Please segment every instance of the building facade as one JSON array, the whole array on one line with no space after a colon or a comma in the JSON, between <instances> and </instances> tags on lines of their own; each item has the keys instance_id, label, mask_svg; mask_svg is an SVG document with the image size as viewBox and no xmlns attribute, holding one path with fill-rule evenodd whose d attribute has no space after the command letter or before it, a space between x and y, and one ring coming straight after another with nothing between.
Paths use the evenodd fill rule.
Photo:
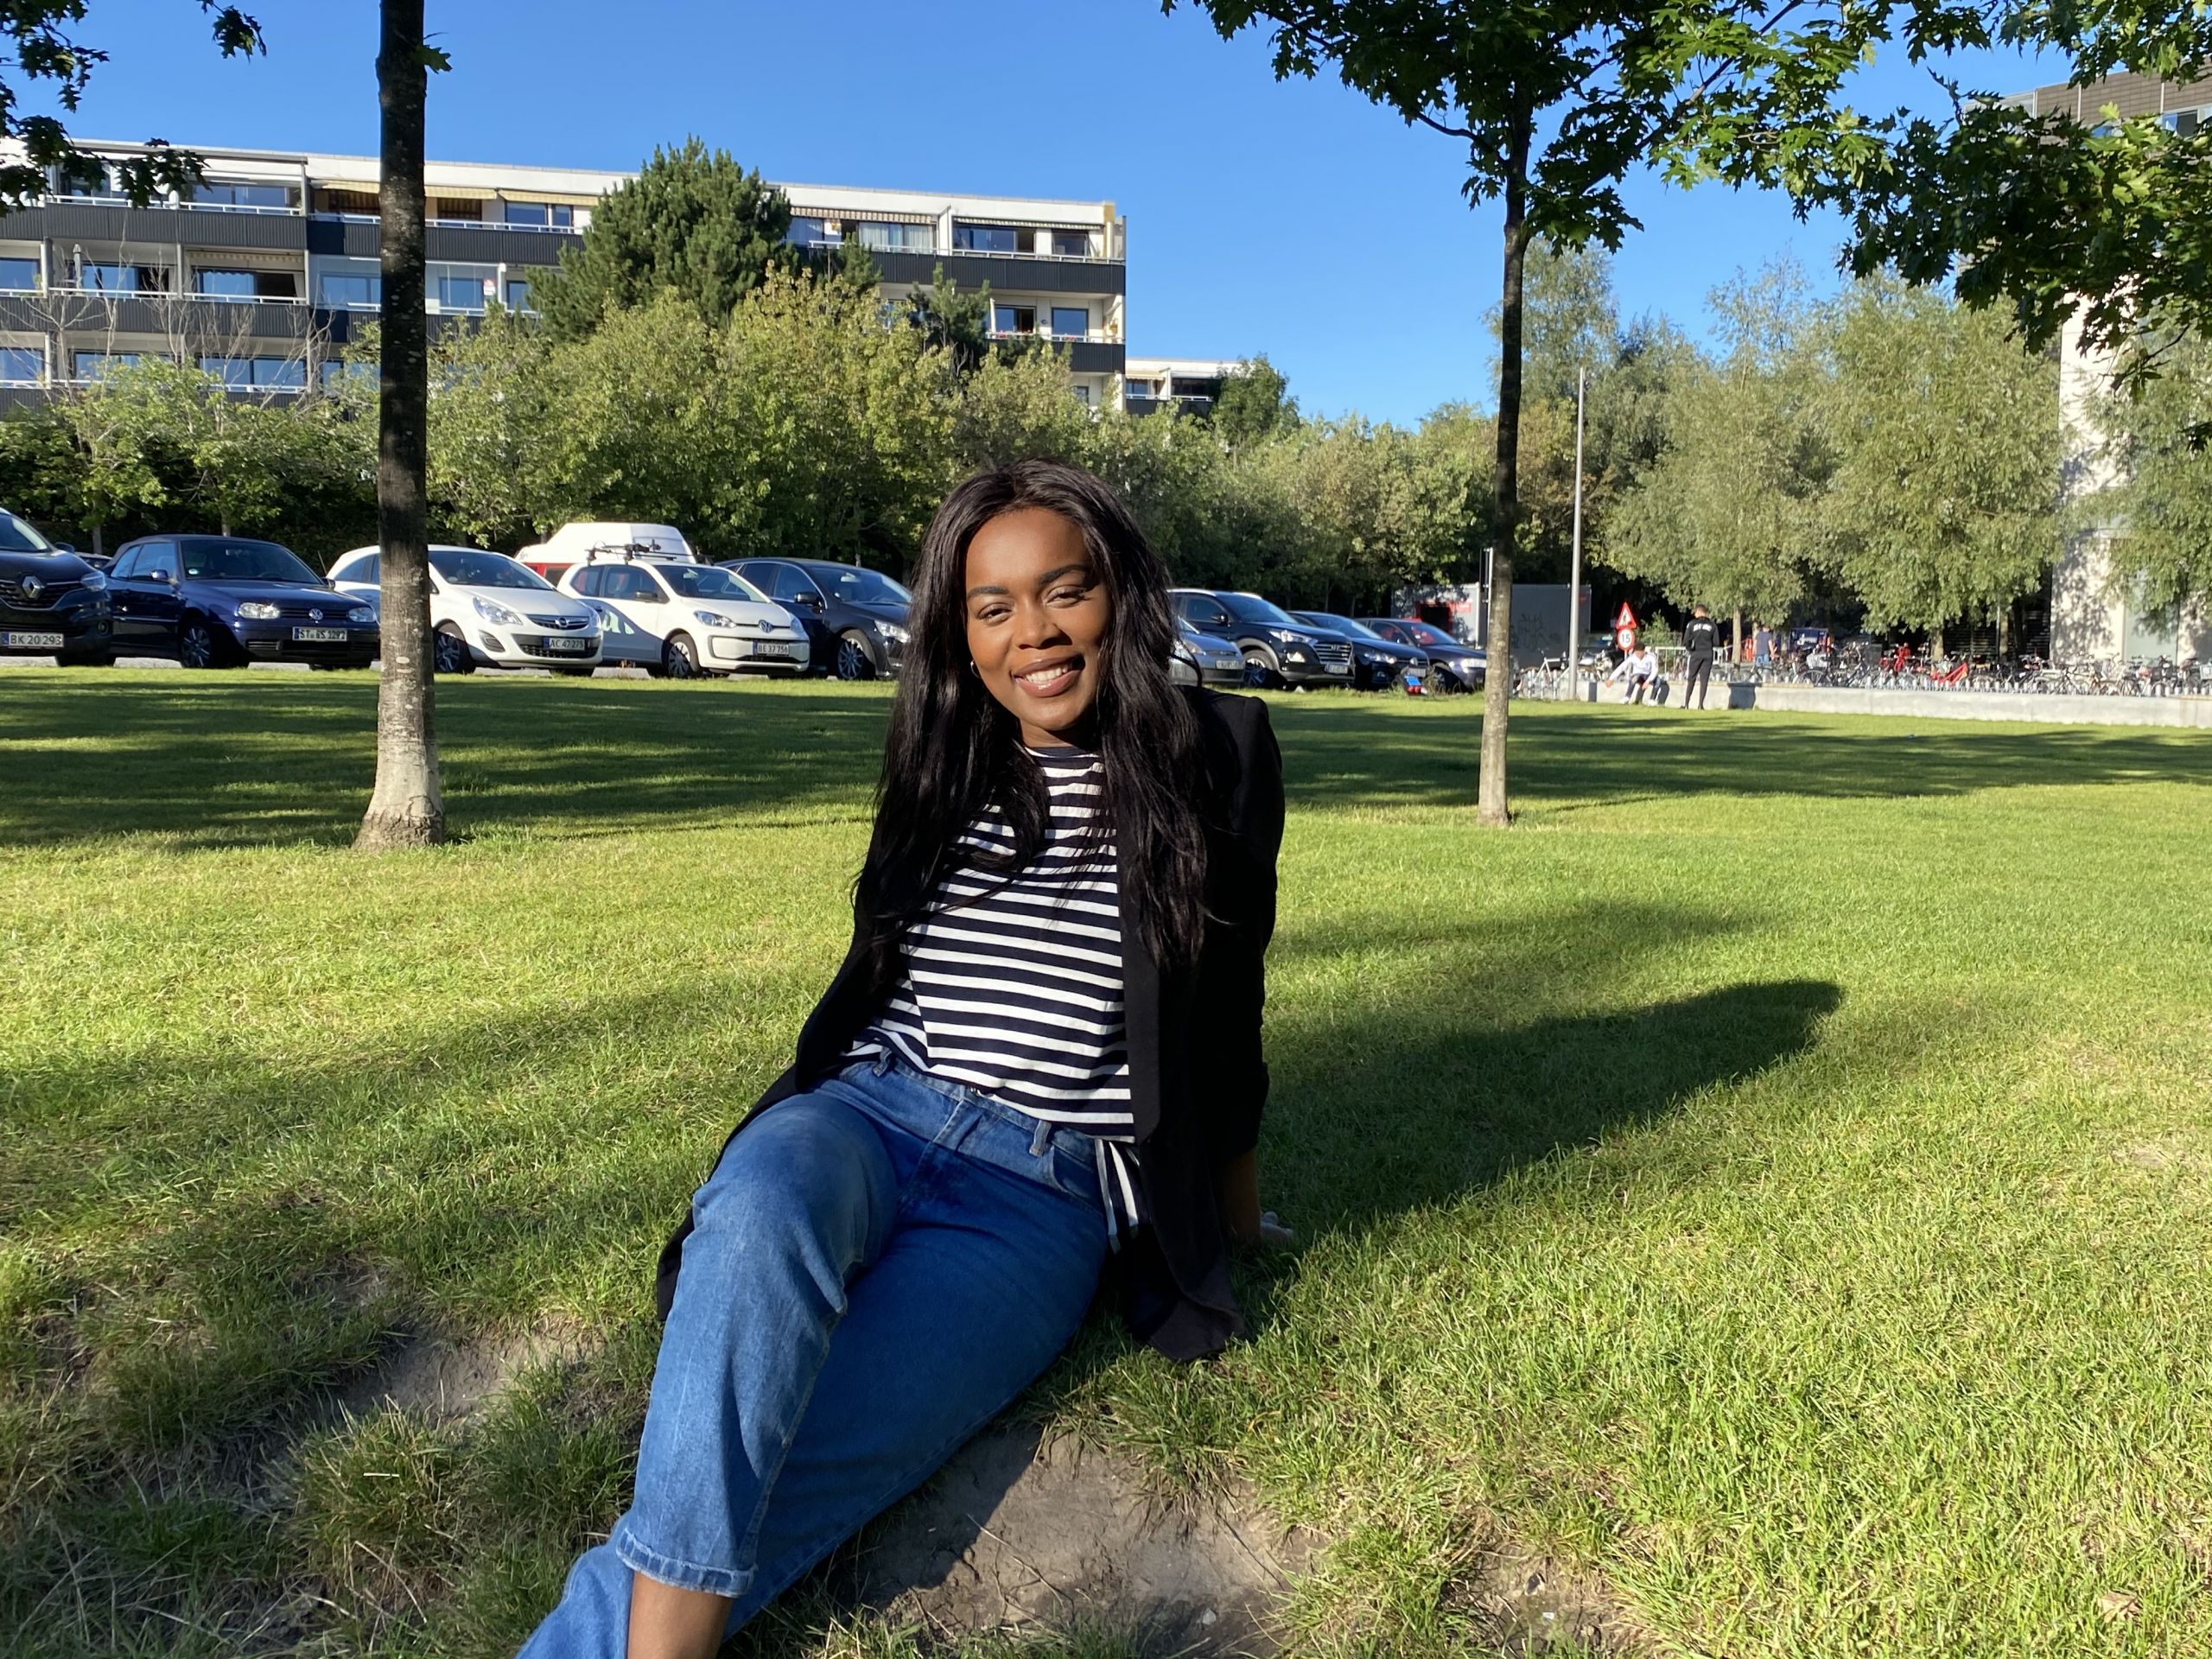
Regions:
<instances>
[{"instance_id":1,"label":"building facade","mask_svg":"<svg viewBox=\"0 0 2212 1659\"><path fill-rule=\"evenodd\" d=\"M2175 616L2153 613L2142 605L2114 556L2113 525L2103 524L2071 537L2052 573L2050 601L2050 655L2061 662L2143 659L2212 660L2212 619L2200 607ZM2153 115L2172 130L2187 137L2212 118L2212 80L2176 85L2143 75L2122 73L2085 86L2061 85L2034 89L2005 101L2032 114L2061 113L2091 129L2101 124L2108 110L2122 119ZM2086 347L2078 320L2063 330L2060 354L2061 491L2069 502L2091 499L2114 481L2113 464L2098 434L2094 409L2109 387L2114 365L2109 356Z\"/></svg>"},{"instance_id":2,"label":"building facade","mask_svg":"<svg viewBox=\"0 0 2212 1659\"><path fill-rule=\"evenodd\" d=\"M0 219L0 399L36 398L149 354L196 362L241 390L299 391L334 371L357 323L374 317L380 302L378 164L372 157L202 149L207 177L192 196L134 207L115 188L111 168L98 184L71 182ZM989 284L994 334L1048 337L1067 350L1079 396L1101 405L1117 397L1124 364L1127 226L1111 202L1048 201L836 187L782 186L793 210L791 240L815 246L855 241L869 251L890 299L930 285L938 274L968 291ZM493 303L527 313L531 276L577 242L599 199L634 175L434 162L427 166L428 308L436 319L480 317ZM143 153L135 145L86 144L96 160Z\"/></svg>"}]
</instances>

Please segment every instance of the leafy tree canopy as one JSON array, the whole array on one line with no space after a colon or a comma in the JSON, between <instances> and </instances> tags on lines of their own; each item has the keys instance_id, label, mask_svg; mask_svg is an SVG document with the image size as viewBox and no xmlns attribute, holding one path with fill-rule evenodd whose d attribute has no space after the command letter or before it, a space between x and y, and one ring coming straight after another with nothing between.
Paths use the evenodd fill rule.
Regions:
<instances>
[{"instance_id":1,"label":"leafy tree canopy","mask_svg":"<svg viewBox=\"0 0 2212 1659\"><path fill-rule=\"evenodd\" d=\"M1224 380L1219 397L1214 401L1211 418L1215 431L1233 446L1295 428L1300 419L1296 401L1287 396L1287 379L1263 353L1244 362Z\"/></svg>"},{"instance_id":2,"label":"leafy tree canopy","mask_svg":"<svg viewBox=\"0 0 2212 1659\"><path fill-rule=\"evenodd\" d=\"M836 249L826 258L789 243L791 206L782 193L718 148L711 151L695 136L673 150L658 148L637 176L601 199L579 246L565 250L559 267L532 277L532 301L556 337L575 339L593 331L611 309L639 306L664 289L674 292L711 326L726 322L741 300L773 270L819 265L873 282L873 269L858 247Z\"/></svg>"}]
</instances>

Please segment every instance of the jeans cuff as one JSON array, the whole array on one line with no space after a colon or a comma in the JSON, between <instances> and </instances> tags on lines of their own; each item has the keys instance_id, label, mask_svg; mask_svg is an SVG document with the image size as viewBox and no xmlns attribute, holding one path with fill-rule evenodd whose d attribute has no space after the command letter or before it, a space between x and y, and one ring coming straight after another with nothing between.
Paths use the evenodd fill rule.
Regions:
<instances>
[{"instance_id":1,"label":"jeans cuff","mask_svg":"<svg viewBox=\"0 0 2212 1659\"><path fill-rule=\"evenodd\" d=\"M755 1578L754 1570L703 1566L658 1553L643 1545L633 1534L627 1515L619 1523L610 1541L619 1559L633 1571L671 1587L712 1593L734 1599L743 1594Z\"/></svg>"}]
</instances>

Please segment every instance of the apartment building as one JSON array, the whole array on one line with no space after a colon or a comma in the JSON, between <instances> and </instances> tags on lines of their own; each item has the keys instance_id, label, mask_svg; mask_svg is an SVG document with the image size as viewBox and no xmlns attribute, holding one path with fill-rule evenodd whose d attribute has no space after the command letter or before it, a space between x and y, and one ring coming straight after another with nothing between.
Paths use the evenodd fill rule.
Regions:
<instances>
[{"instance_id":1,"label":"apartment building","mask_svg":"<svg viewBox=\"0 0 2212 1659\"><path fill-rule=\"evenodd\" d=\"M1124 360L1124 407L1133 414L1145 414L1163 407L1199 416L1209 416L1226 378L1243 369L1240 360L1130 357Z\"/></svg>"},{"instance_id":2,"label":"apartment building","mask_svg":"<svg viewBox=\"0 0 2212 1659\"><path fill-rule=\"evenodd\" d=\"M2212 618L2199 611L2174 618L2151 613L2133 595L2114 558L2113 526L2098 526L2072 537L2051 574L2050 655L2061 661L2143 658L2212 660ZM2212 79L2177 85L2136 73L2107 77L2088 86L2053 85L2018 94L2005 101L2035 114L2058 112L2094 129L2110 111L2123 119L2153 115L2171 130L2187 137L2212 118ZM2107 389L2114 365L2109 356L2087 348L2077 321L2063 331L2060 358L2063 493L2074 500L2093 495L2113 481L2114 464L2100 441L2094 421L2094 406Z\"/></svg>"},{"instance_id":3,"label":"apartment building","mask_svg":"<svg viewBox=\"0 0 2212 1659\"><path fill-rule=\"evenodd\" d=\"M195 361L241 389L297 390L333 372L358 322L372 318L380 302L378 165L375 158L205 149L206 180L191 195L134 207L115 188L111 167L97 184L73 181L0 219L0 399L36 397L149 354ZM938 270L965 290L990 285L995 334L1048 337L1068 350L1079 397L1103 404L1119 396L1125 323L1126 225L1111 202L1049 201L837 187L784 186L793 209L792 240L817 247L852 240L868 249L892 298L929 285ZM433 162L427 166L429 310L439 320L480 317L493 302L527 313L532 271L554 264L588 225L595 202L633 175ZM86 152L112 161L141 152L137 146L96 143Z\"/></svg>"}]
</instances>

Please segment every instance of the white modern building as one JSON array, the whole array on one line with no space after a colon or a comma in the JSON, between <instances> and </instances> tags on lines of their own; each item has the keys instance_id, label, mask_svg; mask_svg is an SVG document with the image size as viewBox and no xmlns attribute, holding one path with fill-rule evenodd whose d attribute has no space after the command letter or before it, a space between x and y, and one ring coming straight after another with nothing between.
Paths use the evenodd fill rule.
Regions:
<instances>
[{"instance_id":1,"label":"white modern building","mask_svg":"<svg viewBox=\"0 0 2212 1659\"><path fill-rule=\"evenodd\" d=\"M111 168L96 185L59 180L44 199L0 219L0 385L32 397L149 353L196 360L243 388L302 389L335 361L357 321L373 315L379 302L379 163L372 157L203 148L207 180L191 196L135 207L115 188ZM928 286L938 272L968 292L989 285L995 334L1047 337L1067 350L1079 396L1101 405L1117 397L1124 364L1127 226L1112 202L1049 200L789 184L793 240L817 246L852 241L868 250L889 297ZM493 302L527 312L531 275L577 241L599 200L632 174L435 162L427 165L429 308L437 317L480 317ZM143 146L90 143L86 151L113 161L143 153Z\"/></svg>"},{"instance_id":2,"label":"white modern building","mask_svg":"<svg viewBox=\"0 0 2212 1659\"><path fill-rule=\"evenodd\" d=\"M1146 413L1162 405L1199 416L1209 415L1225 380L1243 369L1242 360L1170 358L1132 358L1125 359L1125 406L1133 413Z\"/></svg>"},{"instance_id":3,"label":"white modern building","mask_svg":"<svg viewBox=\"0 0 2212 1659\"><path fill-rule=\"evenodd\" d=\"M2146 613L2116 563L2111 527L2099 527L2072 537L2052 573L2050 613L2050 655L2061 662L2132 658L2212 661L2212 619L2200 608L2175 618ZM2094 128L2109 109L2123 119L2151 114L2185 137L2212 118L2212 80L2177 86L2139 74L2108 77L2089 86L2053 86L2020 94L2007 101L2032 113L2062 112ZM2113 365L2109 356L2086 348L2078 321L2069 322L2061 338L2062 494L2075 502L2096 494L2114 480L2113 464L2100 440L2094 410L2108 387Z\"/></svg>"}]
</instances>

